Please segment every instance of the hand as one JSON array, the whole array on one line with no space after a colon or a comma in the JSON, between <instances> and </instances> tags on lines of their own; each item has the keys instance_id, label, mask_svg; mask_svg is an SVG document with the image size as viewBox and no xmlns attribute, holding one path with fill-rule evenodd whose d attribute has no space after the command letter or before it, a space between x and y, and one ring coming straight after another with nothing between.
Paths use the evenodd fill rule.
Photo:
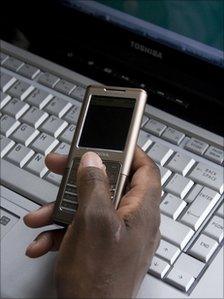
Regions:
<instances>
[{"instance_id":1,"label":"hand","mask_svg":"<svg viewBox=\"0 0 224 299\"><path fill-rule=\"evenodd\" d=\"M86 153L81 161L77 176L79 206L72 223L67 230L55 230L41 233L37 238L27 249L26 254L31 257L38 257L51 250L60 249L55 274L59 298L131 298L135 296L148 269L160 239L159 227L160 219L159 205L161 193L160 176L158 168L142 150L138 148L135 153L132 168L132 176L128 192L122 197L118 210L114 209L110 199L108 179L101 159L95 153ZM24 219L25 223L31 227L40 227L52 223L53 204L49 204L34 212L29 213ZM66 158L52 153L46 160L47 167L57 173L63 173L66 163Z\"/></svg>"}]
</instances>

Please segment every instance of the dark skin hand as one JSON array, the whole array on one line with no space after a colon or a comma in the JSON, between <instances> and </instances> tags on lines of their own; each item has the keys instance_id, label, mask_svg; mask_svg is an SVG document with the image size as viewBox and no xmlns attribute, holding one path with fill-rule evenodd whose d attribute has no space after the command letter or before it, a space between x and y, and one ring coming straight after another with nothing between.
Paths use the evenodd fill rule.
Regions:
<instances>
[{"instance_id":1,"label":"dark skin hand","mask_svg":"<svg viewBox=\"0 0 224 299\"><path fill-rule=\"evenodd\" d=\"M104 165L98 155L89 152L84 155L81 161L77 176L79 206L73 221L67 230L54 230L41 233L27 249L26 254L30 257L38 257L52 250L59 250L55 273L58 297L63 298L134 298L137 293L159 243L160 237L159 227L160 221L160 212L159 207L161 194L160 175L158 168L154 163L141 149L137 147L133 161L129 190L122 198L118 209L115 210L110 200L109 185ZM52 223L53 204L48 204L36 211L25 216L24 221L31 228L41 227ZM67 157L51 154L46 159L46 164L51 171L62 174L65 168Z\"/></svg>"}]
</instances>

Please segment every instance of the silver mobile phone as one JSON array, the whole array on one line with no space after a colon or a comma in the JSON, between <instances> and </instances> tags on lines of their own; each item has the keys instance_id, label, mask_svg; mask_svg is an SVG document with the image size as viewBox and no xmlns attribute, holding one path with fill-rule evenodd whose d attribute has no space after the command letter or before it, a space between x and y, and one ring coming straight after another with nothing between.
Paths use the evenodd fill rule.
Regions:
<instances>
[{"instance_id":1,"label":"silver mobile phone","mask_svg":"<svg viewBox=\"0 0 224 299\"><path fill-rule=\"evenodd\" d=\"M67 165L59 190L55 206L53 218L55 222L64 225L68 224L73 220L74 213L78 206L77 190L76 185L76 174L80 160L83 154L88 151L95 151L101 158L106 167L106 171L108 175L111 189L111 199L117 209L125 187L129 173L136 145L147 97L145 90L134 88L126 88L106 86L89 86L87 89L74 135L69 153Z\"/></svg>"}]
</instances>

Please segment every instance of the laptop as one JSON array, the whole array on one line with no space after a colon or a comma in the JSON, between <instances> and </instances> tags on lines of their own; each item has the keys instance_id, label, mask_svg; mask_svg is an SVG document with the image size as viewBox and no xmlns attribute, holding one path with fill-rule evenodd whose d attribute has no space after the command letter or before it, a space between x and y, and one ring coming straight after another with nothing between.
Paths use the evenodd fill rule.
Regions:
<instances>
[{"instance_id":1,"label":"laptop","mask_svg":"<svg viewBox=\"0 0 224 299\"><path fill-rule=\"evenodd\" d=\"M44 204L55 200L61 177L48 171L44 163L44 158L49 152L68 153L86 87L91 84L100 84L144 88L149 95L138 140L139 145L160 167L163 192L161 204L161 231L162 239L139 291L138 298L223 298L223 219L224 215L223 198L223 128L222 124L223 102L223 76L224 72L222 11L224 7L223 1L110 1L47 0L43 1L1 1L1 115L1 187L0 223L1 231L1 298L56 298L53 276L54 265L57 253L53 251L38 259L31 259L25 256L26 247L42 229L28 229L23 222L23 216ZM57 227L53 225L42 230Z\"/></svg>"}]
</instances>

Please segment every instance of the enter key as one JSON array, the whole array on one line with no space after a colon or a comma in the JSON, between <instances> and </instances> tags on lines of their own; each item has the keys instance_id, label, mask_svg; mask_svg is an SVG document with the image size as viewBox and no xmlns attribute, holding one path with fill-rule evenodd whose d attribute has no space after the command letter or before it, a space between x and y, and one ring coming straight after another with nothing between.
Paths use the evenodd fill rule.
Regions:
<instances>
[{"instance_id":1,"label":"enter key","mask_svg":"<svg viewBox=\"0 0 224 299\"><path fill-rule=\"evenodd\" d=\"M218 201L220 197L220 194L209 188L205 187L204 187L198 195L182 217L181 222L189 226L195 230L197 230L209 214L215 205Z\"/></svg>"}]
</instances>

